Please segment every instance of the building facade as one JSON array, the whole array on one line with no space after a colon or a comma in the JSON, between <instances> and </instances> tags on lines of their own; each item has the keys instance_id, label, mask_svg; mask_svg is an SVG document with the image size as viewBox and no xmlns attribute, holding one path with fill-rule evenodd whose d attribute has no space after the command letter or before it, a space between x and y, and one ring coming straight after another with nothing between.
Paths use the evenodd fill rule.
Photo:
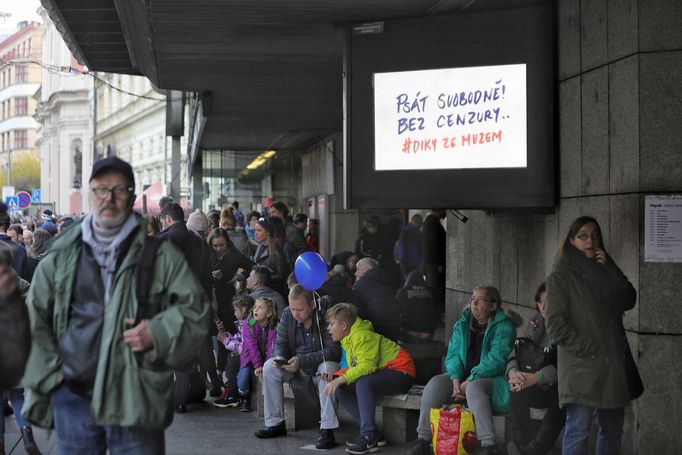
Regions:
<instances>
[{"instance_id":1,"label":"building facade","mask_svg":"<svg viewBox=\"0 0 682 455\"><path fill-rule=\"evenodd\" d=\"M93 86L92 78L80 73L86 69L78 65L65 43L44 9L40 8L40 13L43 20L42 35L42 61L47 67L42 67L42 85L37 97L39 102L34 119L39 123L37 145L40 149L41 167L41 198L43 203L52 203L56 212L62 214L77 214L88 210L88 199L82 192L82 187L87 185L87 178L92 165L92 110L90 96ZM54 70L58 66L63 70Z\"/></svg>"},{"instance_id":2,"label":"building facade","mask_svg":"<svg viewBox=\"0 0 682 455\"><path fill-rule=\"evenodd\" d=\"M95 153L99 158L114 154L131 163L135 174L136 184L135 193L139 196L150 187L156 193L148 198L156 199L160 188L161 192L168 193L171 176L171 138L166 136L166 97L154 89L149 80L145 77L108 73L98 73L95 92L96 104L96 120ZM181 197L186 198L189 193L187 167L184 159L181 163ZM182 140L181 148L186 149L185 135Z\"/></svg>"},{"instance_id":3,"label":"building facade","mask_svg":"<svg viewBox=\"0 0 682 455\"><path fill-rule=\"evenodd\" d=\"M0 168L4 175L9 175L8 168L11 169L12 159L27 153L36 154L37 150L35 144L38 125L33 117L37 103L34 97L40 86L41 74L40 67L32 62L41 59L42 35L40 23L24 21L20 23L16 32L0 43ZM30 190L30 188L17 188L17 190Z\"/></svg>"}]
</instances>

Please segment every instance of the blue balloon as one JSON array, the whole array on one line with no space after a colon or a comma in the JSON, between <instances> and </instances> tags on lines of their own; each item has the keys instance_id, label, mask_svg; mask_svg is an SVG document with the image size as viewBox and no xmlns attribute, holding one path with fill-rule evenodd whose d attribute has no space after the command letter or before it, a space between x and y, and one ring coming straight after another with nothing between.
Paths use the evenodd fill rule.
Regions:
<instances>
[{"instance_id":1,"label":"blue balloon","mask_svg":"<svg viewBox=\"0 0 682 455\"><path fill-rule=\"evenodd\" d=\"M303 253L296 259L294 269L295 275L301 285L307 290L314 291L320 288L327 278L327 267L323 258L317 253L309 251Z\"/></svg>"}]
</instances>

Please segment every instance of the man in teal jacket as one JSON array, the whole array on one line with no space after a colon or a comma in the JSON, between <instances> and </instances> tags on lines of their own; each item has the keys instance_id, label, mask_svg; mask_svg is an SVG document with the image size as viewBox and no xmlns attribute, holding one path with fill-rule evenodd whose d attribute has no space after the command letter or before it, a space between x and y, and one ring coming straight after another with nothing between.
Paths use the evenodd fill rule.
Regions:
<instances>
[{"instance_id":1,"label":"man in teal jacket","mask_svg":"<svg viewBox=\"0 0 682 455\"><path fill-rule=\"evenodd\" d=\"M512 349L516 334L514 327L501 308L501 297L498 290L491 286L479 286L474 289L469 305L455 324L449 344L445 365L446 373L432 378L426 386L422 396L419 421L417 429L418 439L408 450L407 454L414 455L431 453L429 442L431 435L429 416L431 408L439 408L444 404L466 400L467 404L474 416L477 435L481 443L481 449L478 453L482 455L497 454L493 421L493 411L507 412L509 397L509 387L504 376L507 359Z\"/></svg>"},{"instance_id":2,"label":"man in teal jacket","mask_svg":"<svg viewBox=\"0 0 682 455\"><path fill-rule=\"evenodd\" d=\"M146 227L142 217L132 212L134 197L134 176L129 164L113 156L95 163L90 180L90 201L93 212L55 241L48 254L37 267L27 301L31 323L32 346L23 381L29 391L23 414L39 426L56 428L61 454L97 454L101 453L164 454L164 429L171 423L173 414L173 370L185 368L197 355L197 348L207 334L209 305L206 295L180 252L169 242L161 242L156 254L147 302L139 313L136 289L136 269L146 238Z\"/></svg>"}]
</instances>

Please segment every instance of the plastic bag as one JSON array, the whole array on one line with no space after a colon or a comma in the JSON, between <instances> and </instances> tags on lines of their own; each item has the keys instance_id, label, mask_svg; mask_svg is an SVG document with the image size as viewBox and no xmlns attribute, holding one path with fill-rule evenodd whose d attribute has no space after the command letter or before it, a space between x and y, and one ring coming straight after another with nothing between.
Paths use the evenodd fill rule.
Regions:
<instances>
[{"instance_id":1,"label":"plastic bag","mask_svg":"<svg viewBox=\"0 0 682 455\"><path fill-rule=\"evenodd\" d=\"M477 450L479 442L475 432L475 426L473 414L470 410L459 405L456 405L443 408L432 408L430 411L430 419L432 434L432 444L435 455L457 455L472 454Z\"/></svg>"}]
</instances>

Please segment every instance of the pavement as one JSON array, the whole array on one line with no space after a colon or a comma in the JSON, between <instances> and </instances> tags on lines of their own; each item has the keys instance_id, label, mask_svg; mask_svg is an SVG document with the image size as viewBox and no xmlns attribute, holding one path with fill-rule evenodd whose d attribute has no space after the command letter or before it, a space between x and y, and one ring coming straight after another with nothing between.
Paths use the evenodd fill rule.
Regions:
<instances>
[{"instance_id":1,"label":"pavement","mask_svg":"<svg viewBox=\"0 0 682 455\"><path fill-rule=\"evenodd\" d=\"M263 425L263 417L258 417L255 410L248 413L242 413L236 408L218 409L209 404L212 399L207 397L204 403L189 405L187 414L175 414L172 425L167 429L165 435L167 455L284 455L293 454L308 455L319 454L339 455L345 453L345 441L357 437L358 427L344 410L340 410L341 429L335 430L337 446L329 450L315 450L314 444L318 434L318 429L307 429L299 431L289 431L288 436L269 439L258 439L252 433ZM6 454L11 455L26 455L15 418L6 416ZM58 455L58 445L55 432L36 428L33 434L43 455ZM378 453L388 455L404 454L407 444L397 446L387 446L379 449ZM550 455L560 455L560 449L552 448ZM381 411L377 409L377 422L381 427Z\"/></svg>"},{"instance_id":2,"label":"pavement","mask_svg":"<svg viewBox=\"0 0 682 455\"><path fill-rule=\"evenodd\" d=\"M188 405L188 412L184 414L175 414L172 425L167 429L165 434L167 455L260 455L293 454L310 455L314 453L332 455L345 453L345 441L355 438L358 433L358 428L345 411L341 411L341 428L335 431L337 446L329 450L316 450L314 446L318 433L318 429L309 429L298 431L289 431L288 436L269 439L258 439L252 433L263 425L263 417L258 417L255 410L248 413L239 412L237 408L218 409L212 406L208 397L204 403ZM13 455L26 454L15 419L11 416L6 418L6 453ZM36 428L33 435L43 455L55 455L59 452L55 433ZM398 447L385 446L378 452L386 455L403 454L405 450L405 445ZM379 411L377 420L380 425L381 416Z\"/></svg>"}]
</instances>

